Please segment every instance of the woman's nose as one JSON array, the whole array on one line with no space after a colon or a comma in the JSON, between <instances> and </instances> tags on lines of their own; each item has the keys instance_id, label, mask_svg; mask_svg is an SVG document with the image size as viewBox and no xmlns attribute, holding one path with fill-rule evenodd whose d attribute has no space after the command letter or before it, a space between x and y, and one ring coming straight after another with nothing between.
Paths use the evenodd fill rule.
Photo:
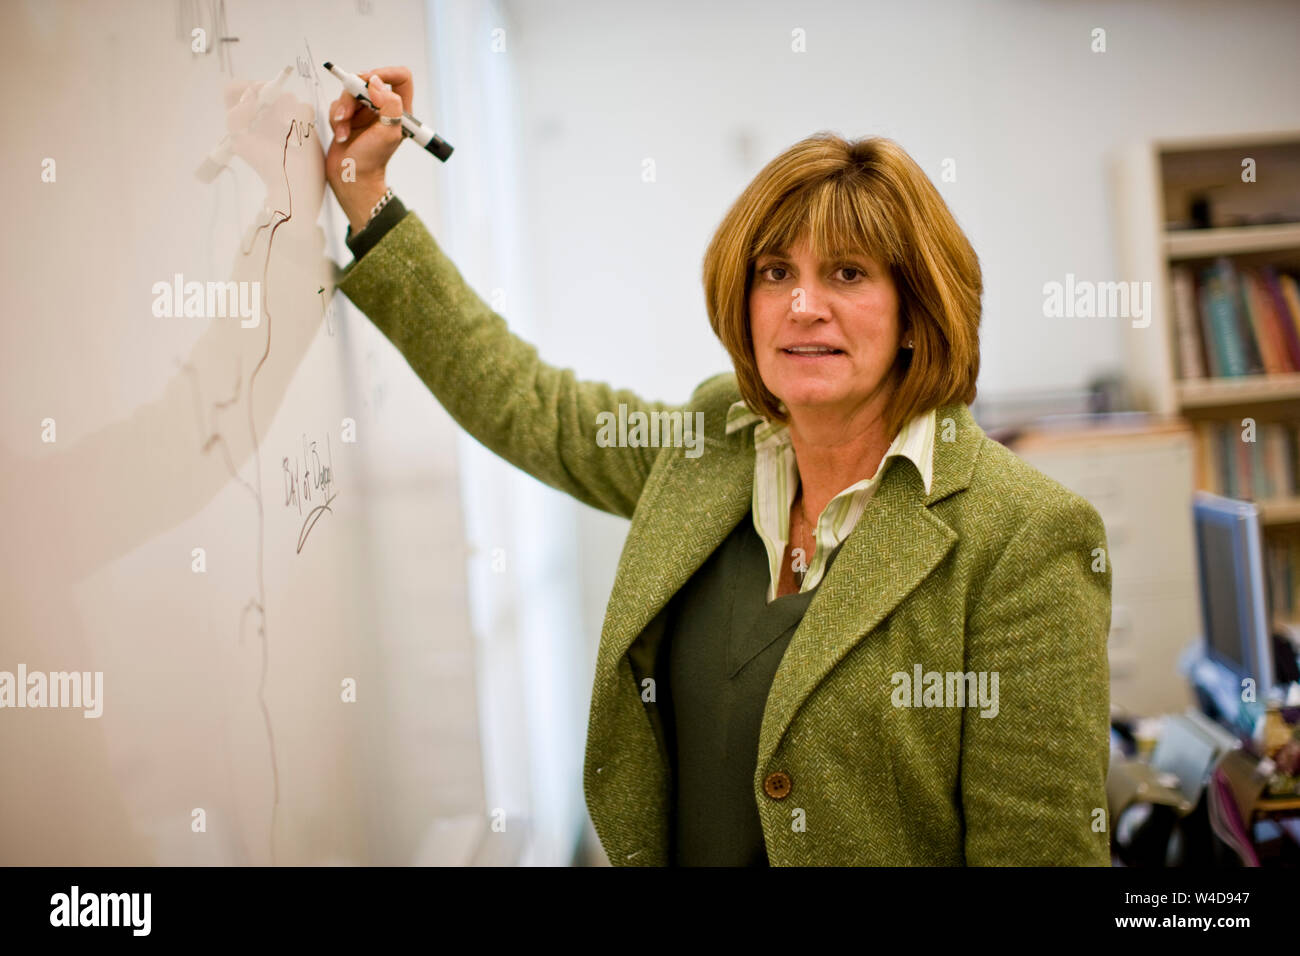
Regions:
<instances>
[{"instance_id":1,"label":"woman's nose","mask_svg":"<svg viewBox=\"0 0 1300 956\"><path fill-rule=\"evenodd\" d=\"M792 292L791 311L795 317L811 320L827 317L829 297L825 289L814 283L807 285L801 285Z\"/></svg>"}]
</instances>

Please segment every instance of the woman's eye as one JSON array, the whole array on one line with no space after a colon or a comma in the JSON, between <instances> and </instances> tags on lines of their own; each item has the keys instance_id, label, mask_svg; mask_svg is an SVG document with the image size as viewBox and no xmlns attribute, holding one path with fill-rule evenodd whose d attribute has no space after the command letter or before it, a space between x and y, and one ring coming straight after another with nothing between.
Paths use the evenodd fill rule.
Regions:
<instances>
[{"instance_id":1,"label":"woman's eye","mask_svg":"<svg viewBox=\"0 0 1300 956\"><path fill-rule=\"evenodd\" d=\"M769 266L758 270L759 274L772 281L780 282L786 279L787 275L767 275L771 273L788 273L787 269L782 266ZM865 270L854 266L844 266L836 270L842 273L853 273L846 277L846 281L854 282L865 277Z\"/></svg>"}]
</instances>

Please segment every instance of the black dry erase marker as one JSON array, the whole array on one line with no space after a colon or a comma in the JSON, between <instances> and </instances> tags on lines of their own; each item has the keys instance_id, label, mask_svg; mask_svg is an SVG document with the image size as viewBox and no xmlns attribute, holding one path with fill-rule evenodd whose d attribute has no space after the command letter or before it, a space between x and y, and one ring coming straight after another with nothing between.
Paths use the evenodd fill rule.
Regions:
<instances>
[{"instance_id":1,"label":"black dry erase marker","mask_svg":"<svg viewBox=\"0 0 1300 956\"><path fill-rule=\"evenodd\" d=\"M426 150L444 162L448 159L453 151L453 147L408 112L403 111L401 122L401 132L404 137L411 138ZM346 91L375 112L380 112L368 96L366 83L358 76L335 66L330 62L324 62L324 68L333 74L341 83Z\"/></svg>"}]
</instances>

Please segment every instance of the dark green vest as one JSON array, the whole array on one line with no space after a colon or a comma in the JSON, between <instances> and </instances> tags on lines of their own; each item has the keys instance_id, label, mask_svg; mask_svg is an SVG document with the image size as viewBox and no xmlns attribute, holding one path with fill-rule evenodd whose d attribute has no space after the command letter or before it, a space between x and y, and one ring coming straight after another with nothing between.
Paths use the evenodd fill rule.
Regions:
<instances>
[{"instance_id":1,"label":"dark green vest","mask_svg":"<svg viewBox=\"0 0 1300 956\"><path fill-rule=\"evenodd\" d=\"M765 547L754 526L751 511L669 602L665 634L657 654L657 695L673 765L673 819L670 825L670 859L678 866L768 866L754 790L759 735L767 695L787 645L817 590L783 596L768 604L765 597L770 575Z\"/></svg>"}]
</instances>

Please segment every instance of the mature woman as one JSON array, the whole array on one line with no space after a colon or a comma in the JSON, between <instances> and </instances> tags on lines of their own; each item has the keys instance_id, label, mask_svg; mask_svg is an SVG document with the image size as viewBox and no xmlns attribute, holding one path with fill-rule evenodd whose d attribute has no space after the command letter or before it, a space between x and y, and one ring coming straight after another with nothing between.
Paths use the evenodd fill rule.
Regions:
<instances>
[{"instance_id":1,"label":"mature woman","mask_svg":"<svg viewBox=\"0 0 1300 956\"><path fill-rule=\"evenodd\" d=\"M730 865L1107 864L1108 664L1111 575L1103 526L1095 508L986 437L969 412L978 370L981 275L977 257L933 185L905 152L890 140L811 136L769 162L726 214L703 260L710 323L732 357L736 371L706 379L683 406L665 406L546 365L466 283L418 219L385 189L384 170L401 134L345 96L331 106L335 134L326 171L351 224L348 243L355 256L338 286L392 341L451 415L485 446L547 484L631 521L601 636L592 695L584 786L591 818L615 865ZM600 424L620 407L703 422L702 452L599 440ZM410 71L387 67L367 76L382 115L395 118L412 105ZM341 177L344 159L355 160L355 181Z\"/></svg>"}]
</instances>

